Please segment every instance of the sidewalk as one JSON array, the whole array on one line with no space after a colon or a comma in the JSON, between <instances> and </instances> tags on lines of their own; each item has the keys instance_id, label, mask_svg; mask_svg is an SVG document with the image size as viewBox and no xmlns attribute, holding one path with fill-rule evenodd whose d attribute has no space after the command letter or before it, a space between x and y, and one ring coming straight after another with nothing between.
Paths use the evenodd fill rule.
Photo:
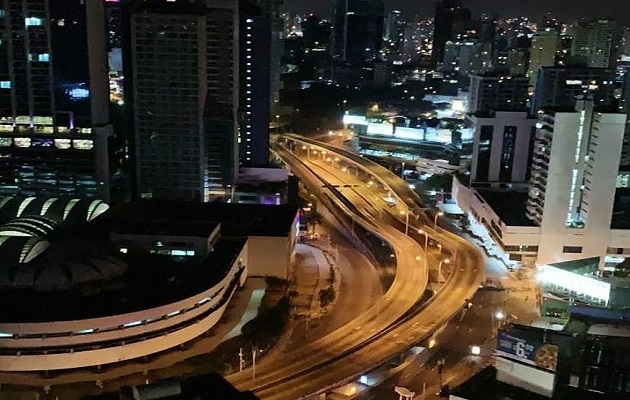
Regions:
<instances>
[{"instance_id":1,"label":"sidewalk","mask_svg":"<svg viewBox=\"0 0 630 400\"><path fill-rule=\"evenodd\" d=\"M294 273L294 277L290 285L290 291L298 294L293 299L292 303L295 308L295 314L301 316L306 316L311 319L317 318L323 313L327 313L334 305L334 300L325 309L320 305L319 292L332 286L335 292L335 299L338 297L341 275L336 265L334 256L315 245L320 243L312 242L308 244L302 243L296 243L295 250L297 254L296 259L300 262L295 266Z\"/></svg>"}]
</instances>

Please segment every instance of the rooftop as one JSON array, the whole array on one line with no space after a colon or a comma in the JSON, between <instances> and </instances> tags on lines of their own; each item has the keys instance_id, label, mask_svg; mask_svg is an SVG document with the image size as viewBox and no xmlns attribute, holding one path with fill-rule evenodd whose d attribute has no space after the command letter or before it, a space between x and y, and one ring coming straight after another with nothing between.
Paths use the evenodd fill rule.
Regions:
<instances>
[{"instance_id":1,"label":"rooftop","mask_svg":"<svg viewBox=\"0 0 630 400\"><path fill-rule=\"evenodd\" d=\"M604 324L595 324L590 326L587 332L588 335L604 336L621 337L630 338L630 327L626 325L627 326Z\"/></svg>"},{"instance_id":2,"label":"rooftop","mask_svg":"<svg viewBox=\"0 0 630 400\"><path fill-rule=\"evenodd\" d=\"M479 74L473 74L470 76L476 76L480 77L489 78L509 77L512 79L520 78L525 79L529 79L523 74L511 74L508 72L499 71L495 70L491 70L493 71L489 71Z\"/></svg>"},{"instance_id":3,"label":"rooftop","mask_svg":"<svg viewBox=\"0 0 630 400\"><path fill-rule=\"evenodd\" d=\"M143 221L135 219L120 221L120 227L116 229L116 233L124 234L145 235L183 236L210 237L216 230L219 224L215 222L200 222L188 221L184 223L172 220L159 220Z\"/></svg>"},{"instance_id":4,"label":"rooftop","mask_svg":"<svg viewBox=\"0 0 630 400\"><path fill-rule=\"evenodd\" d=\"M497 190L482 188L476 188L477 192L507 226L520 226L533 227L538 226L526 216L526 202L529 195L525 192L519 192L508 190Z\"/></svg>"},{"instance_id":5,"label":"rooftop","mask_svg":"<svg viewBox=\"0 0 630 400\"><path fill-rule=\"evenodd\" d=\"M277 237L289 235L299 208L289 205L271 205L220 203L203 203L168 201L138 200L114 209L93 221L90 225L97 225L106 230L115 230L117 226L124 226L130 224L142 224L147 223L169 225L175 230L198 226L202 230L221 223L221 235L233 237L260 236L268 236Z\"/></svg>"},{"instance_id":6,"label":"rooftop","mask_svg":"<svg viewBox=\"0 0 630 400\"><path fill-rule=\"evenodd\" d=\"M225 276L245 245L246 239L219 239L214 247L214 251L204 259L193 257L173 257L149 254L121 254L105 242L95 243L91 245L103 248L101 257L127 266L125 272L89 286L75 286L63 291L42 291L35 288L7 288L2 291L3 300L0 304L0 322L40 322L94 318L137 311L170 303L181 300L208 289L218 283ZM71 258L75 254L69 254L70 260L55 266L59 274L64 274L73 279L75 264L84 265ZM84 242L77 243L77 247L89 244ZM45 257L49 252L45 252L39 257ZM56 246L67 246L63 242ZM45 264L51 260L40 260ZM18 266L22 269L29 264Z\"/></svg>"}]
</instances>

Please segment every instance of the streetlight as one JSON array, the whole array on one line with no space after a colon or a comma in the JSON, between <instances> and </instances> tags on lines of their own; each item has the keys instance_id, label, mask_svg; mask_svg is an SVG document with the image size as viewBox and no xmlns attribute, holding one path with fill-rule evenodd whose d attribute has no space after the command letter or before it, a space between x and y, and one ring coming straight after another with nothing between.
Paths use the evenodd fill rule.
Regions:
<instances>
[{"instance_id":1,"label":"streetlight","mask_svg":"<svg viewBox=\"0 0 630 400\"><path fill-rule=\"evenodd\" d=\"M434 229L437 229L437 223L438 217L440 217L444 215L444 213L440 211L435 214L434 221Z\"/></svg>"},{"instance_id":2,"label":"streetlight","mask_svg":"<svg viewBox=\"0 0 630 400\"><path fill-rule=\"evenodd\" d=\"M438 266L438 283L442 283L441 277L442 275L442 265L445 264L449 264L450 262L451 261L447 258L441 260Z\"/></svg>"},{"instance_id":3,"label":"streetlight","mask_svg":"<svg viewBox=\"0 0 630 400\"><path fill-rule=\"evenodd\" d=\"M425 251L427 251L428 247L428 233L422 229L418 229L418 234L423 235L424 235L425 239L424 244Z\"/></svg>"},{"instance_id":4,"label":"streetlight","mask_svg":"<svg viewBox=\"0 0 630 400\"><path fill-rule=\"evenodd\" d=\"M401 173L401 179L405 180L404 179L404 174L405 166L405 162L402 162Z\"/></svg>"},{"instance_id":5,"label":"streetlight","mask_svg":"<svg viewBox=\"0 0 630 400\"><path fill-rule=\"evenodd\" d=\"M400 215L405 215L405 235L408 235L409 221L409 212L401 211L400 210Z\"/></svg>"},{"instance_id":6,"label":"streetlight","mask_svg":"<svg viewBox=\"0 0 630 400\"><path fill-rule=\"evenodd\" d=\"M501 327L507 316L505 312L501 309L497 309L492 313L492 317L493 327L492 325L493 334L496 334ZM496 328L495 325L495 321L496 323Z\"/></svg>"}]
</instances>

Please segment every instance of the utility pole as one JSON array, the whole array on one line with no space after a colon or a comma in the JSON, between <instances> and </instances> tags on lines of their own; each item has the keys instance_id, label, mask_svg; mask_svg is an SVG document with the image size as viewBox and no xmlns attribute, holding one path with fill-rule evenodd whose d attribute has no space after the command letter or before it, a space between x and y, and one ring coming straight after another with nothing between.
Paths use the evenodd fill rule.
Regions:
<instances>
[{"instance_id":1,"label":"utility pole","mask_svg":"<svg viewBox=\"0 0 630 400\"><path fill-rule=\"evenodd\" d=\"M253 345L252 350L252 376L254 384L255 384L256 378L256 354L258 351L257 347Z\"/></svg>"},{"instance_id":2,"label":"utility pole","mask_svg":"<svg viewBox=\"0 0 630 400\"><path fill-rule=\"evenodd\" d=\"M243 349L241 346L239 349L239 354L238 352L239 358L239 372L242 372L243 370L244 359L243 356Z\"/></svg>"},{"instance_id":3,"label":"utility pole","mask_svg":"<svg viewBox=\"0 0 630 400\"><path fill-rule=\"evenodd\" d=\"M439 376L439 383L440 391L443 385L443 372L445 363L445 359L442 359L438 361L437 365L437 369Z\"/></svg>"}]
</instances>

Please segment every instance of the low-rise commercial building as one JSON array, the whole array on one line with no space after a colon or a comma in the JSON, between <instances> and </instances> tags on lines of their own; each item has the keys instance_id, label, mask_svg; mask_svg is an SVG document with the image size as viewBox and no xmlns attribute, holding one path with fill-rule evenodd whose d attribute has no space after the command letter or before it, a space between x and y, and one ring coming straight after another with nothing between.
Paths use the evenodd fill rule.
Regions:
<instances>
[{"instance_id":1,"label":"low-rise commercial building","mask_svg":"<svg viewBox=\"0 0 630 400\"><path fill-rule=\"evenodd\" d=\"M616 256L630 253L630 235L627 230L615 229L613 218L621 145L625 127L625 114L599 112L594 109L592 102L580 100L576 109L555 109L539 113L530 169L531 176L526 185L512 184L509 190L493 190L476 187L466 187L456 180L454 184L453 195L460 207L485 226L494 239L514 261L543 264L606 255Z\"/></svg>"},{"instance_id":2,"label":"low-rise commercial building","mask_svg":"<svg viewBox=\"0 0 630 400\"><path fill-rule=\"evenodd\" d=\"M0 288L3 300L0 306L0 370L16 372L62 370L99 366L132 360L165 351L190 341L205 333L219 321L237 288L244 285L248 275L287 277L297 235L297 210L290 206L277 206L137 201L112 210L100 201L32 198L0 198Z\"/></svg>"}]
</instances>

